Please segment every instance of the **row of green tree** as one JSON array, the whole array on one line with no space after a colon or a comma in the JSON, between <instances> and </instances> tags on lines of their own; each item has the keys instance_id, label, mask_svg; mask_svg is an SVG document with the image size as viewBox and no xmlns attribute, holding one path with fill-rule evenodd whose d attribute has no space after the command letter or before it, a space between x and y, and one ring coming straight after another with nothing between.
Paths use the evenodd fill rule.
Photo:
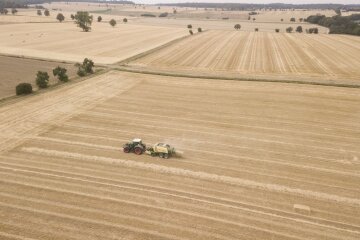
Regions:
<instances>
[{"instance_id":1,"label":"row of green tree","mask_svg":"<svg viewBox=\"0 0 360 240\"><path fill-rule=\"evenodd\" d=\"M344 16L338 15L331 17L327 17L324 15L315 15L309 16L306 20L307 22L320 25L329 28L330 32L328 33L333 34L347 34L360 36L360 26L358 22L359 20L360 22L360 14L355 14L348 16Z\"/></svg>"},{"instance_id":2,"label":"row of green tree","mask_svg":"<svg viewBox=\"0 0 360 240\"><path fill-rule=\"evenodd\" d=\"M0 9L5 8L28 8L28 5L31 4L39 4L55 2L64 2L64 0L50 0L52 1L46 0L0 0ZM105 3L109 3L109 1L103 0L68 0L66 1L67 3L72 2L88 2ZM134 2L130 1L116 0L112 0L111 3L112 4L135 4Z\"/></svg>"},{"instance_id":3,"label":"row of green tree","mask_svg":"<svg viewBox=\"0 0 360 240\"><path fill-rule=\"evenodd\" d=\"M78 67L77 75L81 77L84 76L95 73L94 72L94 63L92 60L85 58L82 64L78 63L74 65ZM49 85L50 76L48 72L42 71L38 71L36 75L35 83L39 89L43 89L48 87ZM52 70L53 76L57 78L59 82L63 82L64 83L69 81L69 78L67 74L67 69L59 66L57 67ZM16 86L16 95L22 95L29 94L33 92L33 88L31 84L29 83L21 83Z\"/></svg>"},{"instance_id":4,"label":"row of green tree","mask_svg":"<svg viewBox=\"0 0 360 240\"><path fill-rule=\"evenodd\" d=\"M311 29L306 29L306 33L313 34L318 34L318 28L309 28ZM303 28L302 26L298 26L295 30L296 32L301 33L303 32ZM288 33L292 33L294 30L294 28L292 27L288 27L287 29L286 27L286 32ZM235 24L234 27L235 30L239 30L241 29L241 25L239 24ZM275 29L275 32L278 33L280 32L280 29L276 28L278 29ZM259 30L259 28L255 28L255 31L258 32Z\"/></svg>"}]
</instances>

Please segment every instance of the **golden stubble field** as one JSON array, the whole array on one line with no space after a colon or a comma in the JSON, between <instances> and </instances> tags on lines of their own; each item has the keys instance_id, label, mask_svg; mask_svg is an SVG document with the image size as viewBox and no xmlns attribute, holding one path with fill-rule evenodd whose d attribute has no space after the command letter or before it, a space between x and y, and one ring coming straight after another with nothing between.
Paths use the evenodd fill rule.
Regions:
<instances>
[{"instance_id":1,"label":"golden stubble field","mask_svg":"<svg viewBox=\"0 0 360 240\"><path fill-rule=\"evenodd\" d=\"M106 22L100 23L94 22L92 28L92 32L83 32L72 22L67 22L63 23L29 23L0 25L0 53L7 54L44 59L60 60L74 62L82 61L86 57L90 58L98 64L108 64L117 62L132 56L151 49L188 34L186 28L176 28L120 24L112 27Z\"/></svg>"},{"instance_id":2,"label":"golden stubble field","mask_svg":"<svg viewBox=\"0 0 360 240\"><path fill-rule=\"evenodd\" d=\"M127 64L137 69L162 72L185 73L190 75L221 76L244 78L273 79L308 81L332 82L336 81L340 83L353 84L358 84L360 79L360 38L352 36L319 34L320 35L276 33L224 31L213 30L190 37Z\"/></svg>"},{"instance_id":3,"label":"golden stubble field","mask_svg":"<svg viewBox=\"0 0 360 240\"><path fill-rule=\"evenodd\" d=\"M357 89L275 83L265 83L177 78L119 72L113 71L76 84L1 106L0 111L0 184L0 235L2 239L100 239L190 239L358 239L360 235L359 189L360 99ZM141 137L148 145L162 140L172 144L184 153L182 158L164 159L122 153L121 144L134 137Z\"/></svg>"},{"instance_id":4,"label":"golden stubble field","mask_svg":"<svg viewBox=\"0 0 360 240\"><path fill-rule=\"evenodd\" d=\"M275 28L297 27L298 23L289 24L290 17L299 18L319 11L260 12L255 22L246 21L247 12L209 11L202 9L178 9L178 19L142 18L138 17L144 10L158 14L173 8L117 6L110 5L111 11L104 5L85 3L67 4L50 4L51 17L37 17L33 9L21 12L16 16L0 16L0 53L27 57L65 61L81 61L85 56L93 59L96 64L112 64L188 35L187 24L212 30L183 39L128 63L127 69L192 76L188 78L130 73L112 70L91 78L79 80L33 95L0 102L0 239L82 240L103 239L205 239L237 240L242 239L360 239L360 233L360 166L360 98L359 89L297 84L218 80L227 77L359 85L360 39L350 36L321 34L317 35L273 33ZM13 89L12 84L27 80L33 71L42 69L50 71L54 62L2 56L0 94L4 86ZM185 154L180 158L164 159L122 153L121 144L139 136L149 145L158 142L170 143ZM90 10L94 16L103 15L103 23L93 22L93 32L83 33L69 19L69 14L79 10ZM55 15L61 10L67 18L65 23L55 23ZM112 28L107 21L114 17L119 24ZM234 23L242 24L242 32L233 31ZM130 19L128 24L119 23L125 15ZM193 78L198 75L215 77L211 79ZM221 20L224 14L230 14L233 19ZM261 32L253 33L254 27L259 27ZM321 12L332 16L333 11ZM303 24L306 29L315 25ZM322 34L328 29L320 28Z\"/></svg>"}]
</instances>

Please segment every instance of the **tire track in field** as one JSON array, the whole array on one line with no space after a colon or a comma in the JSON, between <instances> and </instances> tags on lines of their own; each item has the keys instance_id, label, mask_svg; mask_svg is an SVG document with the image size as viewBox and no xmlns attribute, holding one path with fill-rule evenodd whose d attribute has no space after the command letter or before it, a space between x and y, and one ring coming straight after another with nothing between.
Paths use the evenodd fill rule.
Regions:
<instances>
[{"instance_id":1,"label":"tire track in field","mask_svg":"<svg viewBox=\"0 0 360 240\"><path fill-rule=\"evenodd\" d=\"M275 231L271 229L265 229L258 227L254 224L250 225L234 220L228 217L235 214L227 214L228 219L220 217L213 209L214 216L208 215L210 210L208 210L207 215L204 215L204 212L192 211L192 209L196 210L197 207L190 209L184 209L172 207L167 207L157 206L153 204L150 204L145 201L134 201L134 199L121 199L110 196L91 193L83 192L85 191L65 190L64 188L54 187L49 188L49 187L43 184L29 183L20 182L11 180L6 182L14 184L31 187L40 188L43 190L47 190L50 192L57 192L65 194L71 194L84 197L82 198L92 198L103 201L109 201L114 202L118 204L124 204L132 206L136 206L140 209L150 209L153 211L158 211L162 214L166 214L162 212L169 212L178 216L177 218L182 218L182 220L185 216L187 220L189 217L198 219L201 221L205 221L202 226L212 225L216 224L212 230L210 231L221 231L221 229L215 226L219 225L223 227L226 226L228 231L231 230L241 229L247 232L250 236L256 234L267 235L275 235L278 237L284 237L292 239L300 239L300 238L290 235L286 232L281 232ZM245 236L241 231L237 231L236 235ZM145 199L148 199L141 194L140 196ZM80 190L81 185L77 186ZM78 220L86 220L82 218ZM94 223L98 222L94 219ZM222 234L226 235L226 231ZM180 206L183 203L179 202ZM55 216L58 216L57 212ZM0 202L0 206L2 205Z\"/></svg>"},{"instance_id":2,"label":"tire track in field","mask_svg":"<svg viewBox=\"0 0 360 240\"><path fill-rule=\"evenodd\" d=\"M174 187L170 188L167 181L169 180L165 179L159 182L158 178L154 179L153 177L147 176L150 178L137 177L132 180L136 182L137 182L141 180L140 184L137 183L134 185L134 183L129 183L128 180L134 177L131 175L127 175L127 174L123 176L125 176L126 182L121 181L121 183L130 184L130 186L136 186L141 186L148 190L150 189L154 189L158 190L163 189L167 191L167 192L178 193L192 196L196 196L196 198L200 198L199 192L203 192L203 188L200 189L196 188L195 189L193 184L189 186L190 185L185 185L181 188L185 187L186 190L183 190L179 192L179 190L174 191L173 189L183 185L184 184L178 183L176 183L176 187ZM276 204L274 203L275 202L266 204L269 207L263 207L255 206L253 205L257 198L253 196L254 200L249 199L248 203L242 203L238 201L238 197L235 195L227 196L227 192L219 192L217 191L213 193L208 191L208 188L206 191L206 198L210 196L210 199L233 205L234 204L238 206L242 206L248 208L253 208L263 211L272 213L273 211L269 209L273 209ZM88 168L88 167L85 169L85 173L89 175L91 171L91 177L94 177L94 172L96 177L100 173L107 178L109 178L110 177L108 171L104 170L100 171L96 170L97 168ZM75 175L79 175L79 170L84 169L82 166L81 168L75 167L77 168L71 167L71 171L75 171ZM53 166L58 166L61 172L67 169L63 169L63 165L53 164L49 164L51 165L51 169L54 169ZM282 213L279 215L288 214L293 214L286 211L287 212L281 211L279 212L274 210L277 216L278 214L276 213ZM329 215L329 211L325 211L326 218L327 220L329 218L328 213ZM342 216L335 217L336 221L340 219L339 217L343 218L344 220L345 216L340 215ZM144 181L150 184L149 186L142 185ZM227 197L227 199L216 197L222 195ZM117 177L119 175L118 171L114 172L112 172L113 175L115 172ZM43 161L48 165L48 161L44 158ZM236 202L232 201L229 201L229 199L236 199ZM153 187L160 184L161 188ZM193 190L189 192L189 188L190 186ZM108 180L112 183L115 182L112 180ZM299 219L300 215L295 214ZM118 178L113 176L113 180ZM54 172L53 170L49 170L49 172ZM10 167L12 165L6 164ZM201 195L205 197L204 193ZM29 168L33 170L33 167ZM124 174L120 174L121 177ZM318 208L317 212L320 212ZM324 221L324 219L319 221ZM55 161L58 163L58 160ZM87 163L86 166L89 166ZM325 221L325 222L329 222L326 220ZM313 202L310 204L314 204ZM310 218L313 219L314 221L314 218ZM42 163L41 166L43 165ZM149 183L152 182L151 184ZM347 214L346 217L348 216Z\"/></svg>"},{"instance_id":3,"label":"tire track in field","mask_svg":"<svg viewBox=\"0 0 360 240\"><path fill-rule=\"evenodd\" d=\"M139 222L138 225L143 226L147 224L152 224L154 225L153 229L157 228L157 232L165 232L165 228L167 232L182 233L182 237L171 234L171 239L175 238L178 239L194 239L200 235L205 237L208 239L220 239L229 240L234 238L224 236L214 233L209 233L203 230L199 229L192 229L188 227L185 227L171 223L167 223L163 221L147 219L142 217L132 216L120 213L115 213L102 211L95 208L84 207L60 202L62 201L55 201L57 202L32 197L18 196L14 194L4 193L0 193L0 196L6 197L14 199L12 203L16 200L22 201L27 204L16 205L19 206L23 206L30 205L32 203L39 205L51 205L57 208L62 208L65 210L62 213L74 211L75 212L82 212L82 216L89 214L89 217L86 219L98 219L101 217L91 217L91 214L102 216L105 218L113 218L116 222L127 223L132 221L135 222ZM130 223L131 224L117 224L121 226L121 227L128 228L128 225L134 225ZM136 231L133 229L129 229L135 232L142 232L140 231ZM75 213L71 213L71 215L75 215ZM156 227L154 226L162 226L160 227ZM39 209L40 207L36 208Z\"/></svg>"},{"instance_id":4,"label":"tire track in field","mask_svg":"<svg viewBox=\"0 0 360 240\"><path fill-rule=\"evenodd\" d=\"M180 120L186 122L194 122L208 124L213 124L226 126L231 127L237 127L235 126L243 127L237 123L231 123L222 121L206 120L197 118L189 117L173 116L162 114L158 114L143 112L145 111L139 112L135 112L131 111L114 109L110 108L97 107L89 111L82 112L86 114L88 113L93 114L93 113L98 114L106 114L113 115L118 113L127 115L131 115L153 117L171 120ZM278 121L276 120L272 121L268 120L262 120L265 122L277 122L278 124L296 125L312 127L324 127L319 124L309 124L297 122ZM333 129L344 131L360 132L356 129L350 128L342 128L330 126ZM289 138L289 137L274 135L267 135L272 137L273 139L286 140L294 139L294 137ZM300 140L305 140L309 142L318 143L326 143L326 145L331 144L331 142L327 142L311 139L305 138ZM336 143L337 146L341 146L343 147L348 146L352 146L355 144L343 143ZM244 116L239 118L242 119L256 120L257 121L261 119L255 118L249 117ZM154 109L151 110L154 112Z\"/></svg>"},{"instance_id":5,"label":"tire track in field","mask_svg":"<svg viewBox=\"0 0 360 240\"><path fill-rule=\"evenodd\" d=\"M289 125L302 126L309 127L314 126L320 128L329 127L334 128L339 130L352 131L360 132L360 128L356 125L352 125L343 122L339 123L318 121L291 121L291 119L284 119L272 117L252 115L249 114L245 115L240 113L235 116L228 116L224 113L221 113L221 117L217 114L197 110L197 118L192 117L188 117L178 116L184 111L173 109L166 109L164 112L164 108L160 108L155 106L151 106L151 112L146 111L146 109L140 112L134 112L132 107L131 108L126 104L121 105L123 102L117 102L116 105L102 104L97 105L96 108L92 109L94 111L108 111L118 113L127 113L139 115L150 116L157 116L165 118L175 118L182 120L188 120L206 122L211 123L234 124L228 121L232 121L236 120L239 121L244 119L259 122L284 124ZM132 106L144 106L143 104L132 103ZM154 114L160 111L164 114ZM221 121L211 120L208 119L218 119Z\"/></svg>"},{"instance_id":6,"label":"tire track in field","mask_svg":"<svg viewBox=\"0 0 360 240\"><path fill-rule=\"evenodd\" d=\"M247 220L245 219L244 220L246 224L244 225L243 223L239 222L235 222L235 220L230 220L231 215L233 215L233 217L241 217L236 214L232 214L228 213L224 214L223 215L222 217L230 218L227 221L225 218L218 218L222 215L221 213L220 215L218 211L213 211L213 214L217 215L216 220L218 222L226 223L224 222L230 223L233 225L238 225L239 227L243 226L249 228L255 229L258 230L260 229L265 232L271 232L280 236L285 236L285 232L279 232L278 230L274 231L273 229L276 225L281 228L286 229L286 233L290 226L285 227L284 224L286 225L287 222L286 217L278 216L271 214L268 216L276 217L280 217L279 219L283 220L284 222L280 225L277 224L272 221L266 220L260 221L264 223L262 224L267 224L272 223L273 227L268 226L269 229L271 229L270 231L267 229L256 227L254 228L253 225L257 225L252 223L251 226L249 225L252 219L258 223L257 226L260 222L258 218L254 216L255 218L248 216L243 218L248 218ZM353 234L358 232L356 231L356 227L355 226L354 230L348 229L342 229L338 227L343 227L348 225L341 224L337 224L333 226L329 226L319 223L312 223L308 221L304 221L304 219L299 219L298 223L314 225L314 227L315 231L311 230L308 227L307 231L308 235L311 231L313 235L315 233L319 234L318 227L321 227L332 228L333 230L351 233ZM187 211L191 211L191 217L192 216L196 217L200 217L204 219L211 219L215 220L216 219L209 215L211 213L209 212L206 213L208 215L203 215L205 213L200 213L201 215L199 215L198 211L194 212L190 210L195 208L194 207L190 207L185 212L181 209L181 213L185 214L189 214L190 212ZM140 199L137 201L132 201L131 204L137 204L135 205L141 204L146 206L147 207L156 208L158 207L152 205L148 205L146 202L142 201ZM143 196L142 191L139 191L140 195L136 195L139 197L148 199L151 196L147 197ZM172 209L179 209L179 207L171 207L173 208L168 208L163 210L169 211L173 211ZM232 210L239 209L243 209L234 206ZM126 201L125 199L121 198L120 202L122 202ZM178 201L179 204L183 202L186 198L184 198L183 201ZM96 190L87 189L91 192L93 192ZM255 211L254 213L256 212L260 214L262 214L261 212ZM52 190L52 191L56 190L56 187ZM77 185L81 188L82 185ZM291 232L294 234L296 231ZM66 189L70 189L67 186ZM123 190L122 192L121 190L122 194L123 196ZM170 198L170 195L167 197ZM199 207L197 203L198 209ZM295 234L298 235L299 233ZM13 182L12 179L11 182ZM85 191L84 194L86 194ZM158 195L155 196L158 197Z\"/></svg>"},{"instance_id":7,"label":"tire track in field","mask_svg":"<svg viewBox=\"0 0 360 240\"><path fill-rule=\"evenodd\" d=\"M190 156L194 152L200 153L199 155L206 153L210 155L216 155L224 157L233 158L238 160L243 159L248 159L252 161L264 163L268 163L286 166L299 168L309 170L325 172L329 173L342 175L350 177L360 177L360 175L355 172L342 171L325 168L316 167L300 165L301 164L285 163L281 162L267 159L264 160L255 158L241 157L237 155L225 153L206 150L202 150L198 148L190 148L186 147L181 149L186 152L190 151ZM106 145L95 144L84 142L70 140L66 140L57 138L49 137L34 137L30 139L36 140L52 142L68 144L69 145L78 145L88 147L101 148L99 149L119 151L121 150L121 143L127 141L127 138L117 138L105 137L96 135L80 134L61 132L59 133L65 135L79 137L83 137L97 139L104 139L120 143L119 144L119 147ZM210 166L217 166L218 162L217 160L212 160L205 158L200 158L196 155L196 160L206 160L206 162L212 162L215 164ZM236 167L225 162L223 166L218 168L224 168L228 165L229 169ZM186 163L186 159L182 159L181 161ZM211 143L215 145L217 143ZM198 162L194 165L199 164Z\"/></svg>"},{"instance_id":8,"label":"tire track in field","mask_svg":"<svg viewBox=\"0 0 360 240\"><path fill-rule=\"evenodd\" d=\"M237 205L239 203L228 199L211 197L207 195L199 195L197 191L195 194L188 191L184 192L167 188L160 187L155 187L152 185L136 184L130 187L126 185L126 183L122 182L107 177L100 177L92 175L79 173L78 171L74 170L69 171L68 169L62 170L63 169L58 170L53 168L44 168L40 163L40 167L36 167L31 165L27 165L8 163L4 162L1 168L6 169L13 169L18 172L24 171L27 172L33 172L38 175L42 175L57 176L77 180L92 183L110 182L108 183L110 184L114 183L116 187L117 186L126 189L136 189L140 191L145 191L154 193L159 194L166 194L169 196L175 196L186 199L191 199L195 201L202 201L204 200L208 203L209 198L214 205L218 204L229 207ZM265 214L270 211L266 208L260 211ZM187 198L186 196L189 195L193 197ZM245 208L252 212L251 207L249 209ZM285 215L289 215L290 213L284 213ZM279 212L280 216L284 215ZM32 163L32 160L27 162ZM325 220L319 220L320 222ZM126 186L123 186L124 183Z\"/></svg>"},{"instance_id":9,"label":"tire track in field","mask_svg":"<svg viewBox=\"0 0 360 240\"><path fill-rule=\"evenodd\" d=\"M30 148L22 147L21 151L29 153L39 154L41 155L59 157L66 157L80 160L85 159L83 160L90 159L96 161L120 164L132 168L146 169L151 171L182 176L189 177L218 182L222 182L235 185L260 189L267 191L273 191L282 193L286 193L309 197L327 201L339 202L351 205L360 205L360 199L350 198L329 194L293 188L290 188L273 184L264 184L249 180L225 176L207 173L205 172L197 172L185 169L169 167L167 167L160 165L126 160L122 160L111 158L74 153L62 151L50 150L39 148Z\"/></svg>"},{"instance_id":10,"label":"tire track in field","mask_svg":"<svg viewBox=\"0 0 360 240\"><path fill-rule=\"evenodd\" d=\"M269 154L269 153L285 155L289 157L295 157L293 156L299 157L316 159L327 162L333 162L337 163L346 164L346 165L351 164L346 160L336 159L318 156L307 155L299 153L292 153L292 154L284 152L274 151L276 150L257 149L257 152L258 151ZM84 129L99 130L104 131L124 133L131 133L133 134L134 132L125 131L121 130L114 130L113 128L95 127L91 125L87 125L85 126L81 121L80 124L73 124L75 123L69 124L64 124L64 126L81 128ZM147 136L153 136L158 137L158 134L143 134L142 132L142 135ZM216 145L218 143L209 141L204 141L205 143L214 144ZM238 146L238 148L243 149L250 149L252 148ZM276 164L287 164L289 163L279 162L281 163L273 162ZM251 158L255 161L264 161L255 158ZM178 138L177 136L176 139Z\"/></svg>"},{"instance_id":11,"label":"tire track in field","mask_svg":"<svg viewBox=\"0 0 360 240\"><path fill-rule=\"evenodd\" d=\"M149 126L157 128L170 129L182 131L195 132L203 134L233 137L239 139L243 139L271 144L275 144L291 146L304 147L310 149L315 149L329 151L338 153L342 149L336 149L333 147L329 147L309 145L297 143L291 143L283 141L275 140L262 139L243 136L240 136L236 134L231 135L224 131L222 133L218 133L211 131L214 128L202 126L198 126L195 128L200 130L185 129L188 125L184 124L163 122L163 124L159 124L159 120L152 120L140 118L126 117L115 117L110 114L99 114L92 112L85 112L76 118L81 120L83 118L87 115L92 117L91 121L96 122L95 117L102 119L102 122L113 123L118 123L130 121L134 121L131 123L127 123L127 125ZM251 128L269 130L285 131L281 129L266 127L257 127L251 126ZM359 151L350 149L345 150L349 153L358 154L359 156L360 152ZM311 135L333 136L329 134L316 134L311 131ZM250 128L250 126L246 125L242 125L243 127ZM292 129L287 131L292 132ZM147 122L145 124L141 122ZM340 136L346 138L348 137ZM153 125L150 124L153 123Z\"/></svg>"},{"instance_id":12,"label":"tire track in field","mask_svg":"<svg viewBox=\"0 0 360 240\"><path fill-rule=\"evenodd\" d=\"M261 173L254 167L250 169L248 167L244 167L238 170L235 169L240 165L236 164L225 164L221 167L217 166L216 160L213 165L208 163L205 159L200 159L196 156L196 160L204 160L204 162L195 162L183 160L180 162L180 166L174 166L177 167L198 166L198 169L204 169L209 168L209 171L216 170L217 174L221 174L226 172L231 173L236 176L240 175L245 177L245 173L249 175L246 179L262 179L263 182L268 182L267 178L271 180L274 184L278 184L286 186L291 187L292 185L297 186L304 184L312 191L324 190L328 192L332 190L337 192L337 194L341 194L344 196L351 194L352 196L357 190L355 187L330 184L331 183L323 183L317 179L311 179L303 180L304 176L297 177L295 176L277 175L270 171L266 172L262 171ZM63 144L71 146L75 145L93 148L116 151L120 151L120 147L115 147L107 145L91 144L84 142L75 141L51 138L44 138L36 138L36 140L45 141L51 143L51 142ZM191 152L207 153L211 155L217 155L222 156L223 154L215 152L198 150L199 149L191 149L185 148L185 151L190 153L191 156ZM337 171L337 174L345 175L342 171ZM228 156L234 158L237 156L231 155ZM32 147L38 147L33 145ZM185 162L188 165L184 165ZM309 168L313 170L315 168ZM238 161L240 158L237 158Z\"/></svg>"},{"instance_id":13,"label":"tire track in field","mask_svg":"<svg viewBox=\"0 0 360 240\"><path fill-rule=\"evenodd\" d=\"M30 102L24 107L22 101L13 105L1 109L0 129L3 133L0 137L0 152L7 150L22 142L24 137L30 135L36 135L43 131L47 130L43 127L44 123L52 122L56 123L65 121L73 115L78 113L79 110L93 107L99 101L104 101L128 89L137 84L137 82L128 83L127 81L121 82L114 81L111 73L109 73L90 80L82 82L41 95L33 96ZM101 86L94 91L94 89L97 85Z\"/></svg>"},{"instance_id":14,"label":"tire track in field","mask_svg":"<svg viewBox=\"0 0 360 240\"><path fill-rule=\"evenodd\" d=\"M81 182L86 182L93 183L98 185L111 186L125 190L136 190L139 192L145 191L154 194L159 198L163 195L168 196L168 198L173 197L197 202L201 203L205 203L210 205L226 207L230 211L239 210L247 212L252 212L255 214L266 215L272 218L278 218L284 221L288 220L297 222L301 224L306 224L313 225L318 227L331 228L337 231L342 231L352 233L359 233L359 228L338 222L334 222L321 219L315 218L269 209L256 207L245 205L240 203L227 200L223 200L202 195L193 194L166 189L156 188L152 186L138 185L130 187L122 183L117 181L114 183L107 183L110 182L115 182L112 180L90 176L78 175L77 173L75 177L71 177L60 175L56 175L61 172L54 172L50 174L43 174L46 175L57 176L61 178L75 180ZM229 216L232 214L224 212L224 216ZM0 193L0 195L10 195L7 193ZM169 223L169 227L177 227ZM15 171L25 171L20 168ZM38 175L43 175L40 171ZM253 217L248 216L250 220ZM190 229L186 231L193 232ZM238 215L234 213L234 217ZM221 236L217 236L217 238L221 238ZM17 195L9 194L12 195L16 197ZM220 212L220 209L216 210ZM130 219L133 218L129 216ZM201 233L205 235L207 234Z\"/></svg>"}]
</instances>

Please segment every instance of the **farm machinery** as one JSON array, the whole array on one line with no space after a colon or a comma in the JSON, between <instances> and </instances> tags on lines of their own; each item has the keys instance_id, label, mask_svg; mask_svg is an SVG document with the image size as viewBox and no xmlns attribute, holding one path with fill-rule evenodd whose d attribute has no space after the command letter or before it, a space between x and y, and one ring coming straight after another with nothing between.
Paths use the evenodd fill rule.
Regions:
<instances>
[{"instance_id":1,"label":"farm machinery","mask_svg":"<svg viewBox=\"0 0 360 240\"><path fill-rule=\"evenodd\" d=\"M176 155L176 150L168 144L162 143L158 143L151 147L147 148L146 152L148 155L155 156L160 156L158 157L163 158L167 159L171 157Z\"/></svg>"},{"instance_id":2,"label":"farm machinery","mask_svg":"<svg viewBox=\"0 0 360 240\"><path fill-rule=\"evenodd\" d=\"M157 143L154 145L150 147L146 148L146 144L143 143L141 139L135 139L123 145L123 152L128 153L132 152L138 155L140 155L144 153L144 152L149 155L154 157L157 156L167 159L171 157L180 156L182 155L182 153L178 151L177 152L173 146L172 148L169 144L163 143Z\"/></svg>"},{"instance_id":3,"label":"farm machinery","mask_svg":"<svg viewBox=\"0 0 360 240\"><path fill-rule=\"evenodd\" d=\"M129 142L124 144L123 147L123 152L128 153L132 152L136 154L136 155L140 155L146 150L146 146L142 141L141 139L133 139L133 140Z\"/></svg>"}]
</instances>

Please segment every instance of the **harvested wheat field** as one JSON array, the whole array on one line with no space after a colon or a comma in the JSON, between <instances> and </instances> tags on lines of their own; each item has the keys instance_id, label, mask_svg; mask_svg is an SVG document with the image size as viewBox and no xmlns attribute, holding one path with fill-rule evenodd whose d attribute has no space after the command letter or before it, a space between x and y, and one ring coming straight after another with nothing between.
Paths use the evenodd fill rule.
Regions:
<instances>
[{"instance_id":1,"label":"harvested wheat field","mask_svg":"<svg viewBox=\"0 0 360 240\"><path fill-rule=\"evenodd\" d=\"M96 64L105 64L114 63L164 44L170 41L188 34L186 29L162 27L119 24L112 28L108 23L93 23L92 28L92 32L83 32L72 22L64 23L44 23L40 24L34 23L0 25L0 53L13 55L74 62L82 61L86 57L91 58Z\"/></svg>"},{"instance_id":2,"label":"harvested wheat field","mask_svg":"<svg viewBox=\"0 0 360 240\"><path fill-rule=\"evenodd\" d=\"M67 73L70 78L76 75L76 69L73 64L67 64L56 62L44 61L14 57L6 56L0 56L0 70L1 74L0 81L0 99L6 97L11 96L15 94L15 88L17 84L24 82L31 83L35 87L35 83L36 75L37 71L44 71L48 72L50 78L49 85L57 82L52 73L53 69L58 66L64 67L67 69Z\"/></svg>"},{"instance_id":3,"label":"harvested wheat field","mask_svg":"<svg viewBox=\"0 0 360 240\"><path fill-rule=\"evenodd\" d=\"M177 78L119 72L109 72L94 78L1 106L0 111L0 169L0 239L235 239L360 239L360 204L358 184L360 180L360 95L357 89L288 84ZM121 145L134 137L140 137L148 144L165 141L184 152L182 158L163 159L122 153Z\"/></svg>"},{"instance_id":4,"label":"harvested wheat field","mask_svg":"<svg viewBox=\"0 0 360 240\"><path fill-rule=\"evenodd\" d=\"M186 73L190 75L221 76L244 78L272 79L330 82L336 82L350 84L359 84L360 76L360 41L357 37L341 35L328 35L322 34L318 35L302 34L295 33L289 34L254 32L250 33L233 31L217 31L213 30L190 37L129 63L130 67L143 70L178 73Z\"/></svg>"}]
</instances>

